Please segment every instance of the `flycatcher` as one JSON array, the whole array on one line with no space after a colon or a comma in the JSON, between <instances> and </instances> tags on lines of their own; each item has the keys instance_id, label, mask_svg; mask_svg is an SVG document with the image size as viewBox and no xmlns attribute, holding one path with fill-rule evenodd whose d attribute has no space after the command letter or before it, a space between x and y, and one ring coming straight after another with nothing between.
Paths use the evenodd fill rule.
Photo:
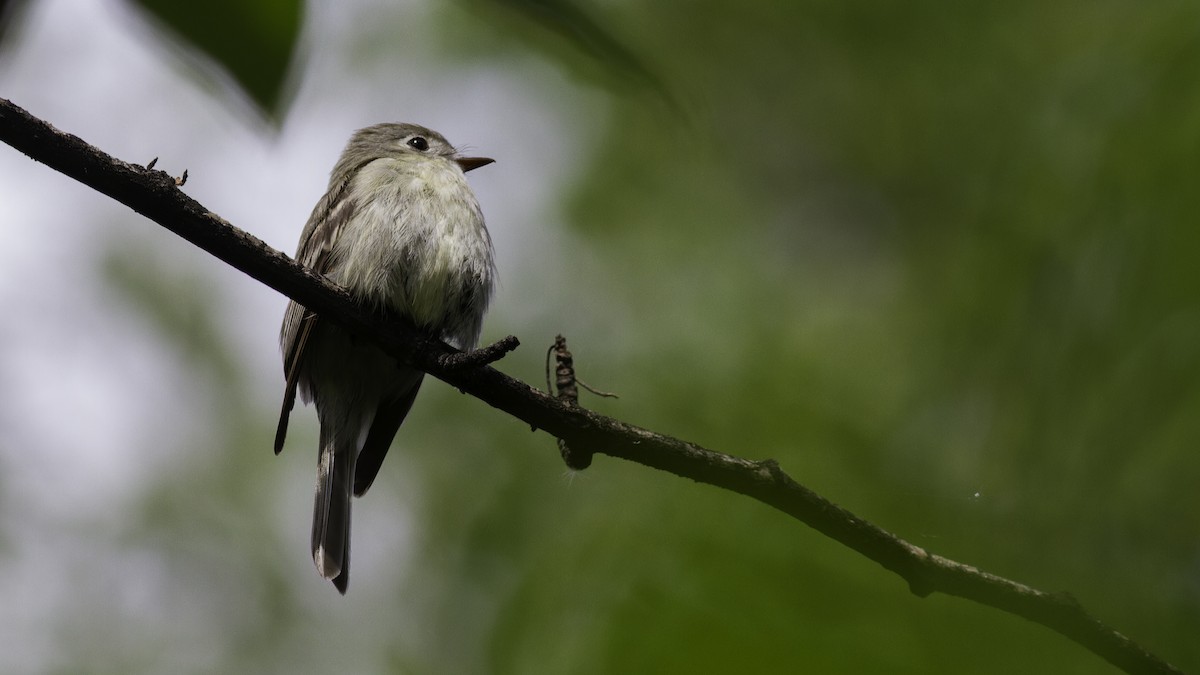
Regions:
<instances>
[{"instance_id":1,"label":"flycatcher","mask_svg":"<svg viewBox=\"0 0 1200 675\"><path fill-rule=\"evenodd\" d=\"M363 304L412 323L418 329L467 351L476 345L496 277L492 245L480 207L463 174L494 161L488 158L464 157L437 132L414 124L387 123L364 128L353 135L333 169L327 191L318 202L301 234L296 260L346 289ZM355 338L292 301L287 307L281 331L286 386L274 451L281 451L297 390L305 403L314 402L321 426L311 545L318 572L344 594L348 585L351 495L362 496L372 484L394 437L414 402L424 373L402 365L370 343Z\"/></svg>"}]
</instances>

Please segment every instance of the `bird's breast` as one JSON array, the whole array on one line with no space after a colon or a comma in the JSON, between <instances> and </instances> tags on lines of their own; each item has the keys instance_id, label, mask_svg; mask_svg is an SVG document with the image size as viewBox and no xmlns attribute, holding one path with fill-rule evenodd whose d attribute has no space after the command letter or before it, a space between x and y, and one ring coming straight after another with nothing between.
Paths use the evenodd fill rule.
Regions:
<instances>
[{"instance_id":1,"label":"bird's breast","mask_svg":"<svg viewBox=\"0 0 1200 675\"><path fill-rule=\"evenodd\" d=\"M354 181L353 194L363 195L340 237L334 254L342 261L339 283L355 294L411 317L415 323L441 333L459 333L464 314L478 313L478 318L470 317L476 333L491 290L494 276L493 252L480 207L461 170L449 161L437 158L414 163L380 159L364 167Z\"/></svg>"}]
</instances>

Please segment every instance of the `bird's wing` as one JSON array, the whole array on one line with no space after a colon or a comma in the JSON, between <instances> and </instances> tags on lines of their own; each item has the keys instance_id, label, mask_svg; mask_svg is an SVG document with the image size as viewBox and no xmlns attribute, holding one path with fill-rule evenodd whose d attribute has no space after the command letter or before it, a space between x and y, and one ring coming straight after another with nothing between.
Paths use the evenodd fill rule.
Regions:
<instances>
[{"instance_id":1,"label":"bird's wing","mask_svg":"<svg viewBox=\"0 0 1200 675\"><path fill-rule=\"evenodd\" d=\"M357 202L347 196L348 188L356 172L352 172L346 179L332 186L315 207L302 233L296 259L315 273L328 276L333 259L334 247L347 222L351 220L357 209ZM276 455L283 449L290 413L294 404L306 347L310 337L319 320L317 315L292 300L286 310L281 331L281 346L284 354L285 390L274 446Z\"/></svg>"},{"instance_id":2,"label":"bird's wing","mask_svg":"<svg viewBox=\"0 0 1200 675\"><path fill-rule=\"evenodd\" d=\"M353 492L356 497L361 497L369 488L376 477L393 440L399 428L409 412L418 393L424 374L417 370L411 370L412 382L398 397L381 401L376 411L366 438L357 458L354 474Z\"/></svg>"}]
</instances>

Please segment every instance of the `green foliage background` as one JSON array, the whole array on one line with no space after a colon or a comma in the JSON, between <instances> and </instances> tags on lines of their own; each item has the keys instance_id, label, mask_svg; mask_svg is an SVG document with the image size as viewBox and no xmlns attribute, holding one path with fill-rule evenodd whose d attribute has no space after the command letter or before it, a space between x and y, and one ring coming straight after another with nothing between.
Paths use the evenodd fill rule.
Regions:
<instances>
[{"instance_id":1,"label":"green foliage background","mask_svg":"<svg viewBox=\"0 0 1200 675\"><path fill-rule=\"evenodd\" d=\"M1200 7L1185 2L742 2L615 3L477 0L435 7L442 59L510 61L515 69L546 61L575 78L581 99L601 100L583 178L561 199L572 229L550 305L519 326L497 319L527 346L500 367L531 382L541 377L540 343L567 332L584 378L623 397L585 403L631 422L750 458L775 457L802 482L854 512L938 553L1050 590L1068 590L1098 616L1187 671L1200 668L1200 266L1200 189ZM201 606L183 626L127 634L96 604L63 623L62 672L154 672L182 662L193 672L420 672L574 673L681 672L1096 673L1109 666L1044 628L952 598L916 599L893 575L786 518L748 500L603 457L581 475L565 477L551 440L471 400L429 386L370 500L381 505L355 525L359 543L391 527L406 531L409 556L386 575L359 575L350 592L375 599L372 614L353 613L333 594L313 601L282 556L303 556L279 542L275 485L311 479L266 454L276 400L254 400L214 317L216 302L184 291L197 286L114 253L107 276L211 387L213 434L193 439L195 462L158 475L124 531L103 533L159 560L167 606ZM171 35L229 66L271 118L286 116L287 89L276 57L257 62L184 20ZM504 270L526 303L541 304L537 272ZM263 2L278 26L299 27L297 3ZM197 654L158 651L191 640Z\"/></svg>"}]
</instances>

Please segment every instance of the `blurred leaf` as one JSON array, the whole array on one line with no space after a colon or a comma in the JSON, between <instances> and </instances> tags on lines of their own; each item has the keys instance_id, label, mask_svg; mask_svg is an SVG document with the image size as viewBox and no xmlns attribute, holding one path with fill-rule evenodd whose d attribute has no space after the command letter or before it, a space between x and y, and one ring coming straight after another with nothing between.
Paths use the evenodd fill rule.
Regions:
<instances>
[{"instance_id":1,"label":"blurred leaf","mask_svg":"<svg viewBox=\"0 0 1200 675\"><path fill-rule=\"evenodd\" d=\"M642 57L626 44L626 39L610 29L578 3L567 0L501 0L490 2L473 0L468 4L483 8L499 7L501 13L520 17L539 26L544 33L559 38L553 43L541 42L541 46L557 54L559 60L573 65L589 77L602 80L618 86L645 88L664 98L669 104L676 105L667 86ZM514 32L522 39L536 38L521 26L514 26ZM580 63L576 55L586 56L586 63ZM559 47L563 45L568 46L567 53Z\"/></svg>"},{"instance_id":2,"label":"blurred leaf","mask_svg":"<svg viewBox=\"0 0 1200 675\"><path fill-rule=\"evenodd\" d=\"M0 50L8 45L15 26L20 23L22 15L27 8L29 2L20 0L0 0Z\"/></svg>"},{"instance_id":3,"label":"blurred leaf","mask_svg":"<svg viewBox=\"0 0 1200 675\"><path fill-rule=\"evenodd\" d=\"M224 69L268 118L277 118L283 113L286 78L294 52L303 17L303 2L299 0L215 0L203 3L181 2L170 0L131 0L181 40Z\"/></svg>"}]
</instances>

